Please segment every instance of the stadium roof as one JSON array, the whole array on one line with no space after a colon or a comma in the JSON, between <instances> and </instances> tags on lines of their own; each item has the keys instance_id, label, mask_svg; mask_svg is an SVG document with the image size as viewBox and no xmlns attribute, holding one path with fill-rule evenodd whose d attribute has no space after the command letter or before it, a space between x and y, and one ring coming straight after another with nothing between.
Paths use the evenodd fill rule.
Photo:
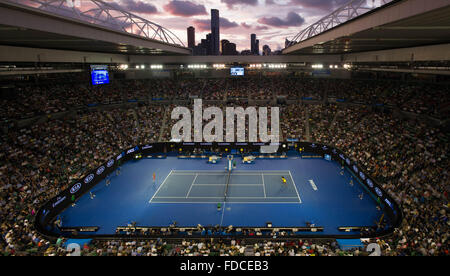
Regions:
<instances>
[{"instance_id":1,"label":"stadium roof","mask_svg":"<svg viewBox=\"0 0 450 276\"><path fill-rule=\"evenodd\" d=\"M71 17L60 15L46 11L2 0L0 3L0 44L4 45L51 49L83 51L140 55L138 54L153 55L187 55L191 53L191 50L182 46L152 38L111 28L107 26L93 23Z\"/></svg>"},{"instance_id":2,"label":"stadium roof","mask_svg":"<svg viewBox=\"0 0 450 276\"><path fill-rule=\"evenodd\" d=\"M442 44L450 42L450 1L446 0L435 0L431 1L415 0L405 0L401 1L394 1L386 5L348 21L321 33L294 44L282 50L284 54L336 54L372 51L430 45Z\"/></svg>"}]
</instances>

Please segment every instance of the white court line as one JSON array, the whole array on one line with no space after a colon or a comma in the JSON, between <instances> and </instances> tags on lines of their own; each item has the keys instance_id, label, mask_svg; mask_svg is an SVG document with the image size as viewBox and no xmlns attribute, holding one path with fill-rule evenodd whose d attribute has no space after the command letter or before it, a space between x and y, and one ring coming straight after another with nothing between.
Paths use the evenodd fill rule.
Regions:
<instances>
[{"instance_id":1,"label":"white court line","mask_svg":"<svg viewBox=\"0 0 450 276\"><path fill-rule=\"evenodd\" d=\"M270 198L283 199L298 199L298 197L227 197L227 199L240 198L258 199ZM196 198L223 198L223 196L221 197L210 197L212 196L196 197L191 196L187 198L193 199ZM185 199L187 197L172 196L174 197L154 197L157 199L174 198L181 198Z\"/></svg>"},{"instance_id":2,"label":"white court line","mask_svg":"<svg viewBox=\"0 0 450 276\"><path fill-rule=\"evenodd\" d=\"M223 207L222 214L220 224L221 227L223 224L224 213L226 209L225 208L227 202L225 201L224 200L223 205L222 209Z\"/></svg>"},{"instance_id":3,"label":"white court line","mask_svg":"<svg viewBox=\"0 0 450 276\"><path fill-rule=\"evenodd\" d=\"M160 185L155 193L150 200L149 203L151 203L151 202L155 196L159 191L162 186L163 186L167 179L172 173L173 170L170 171L170 172L166 177L161 185Z\"/></svg>"},{"instance_id":4,"label":"white court line","mask_svg":"<svg viewBox=\"0 0 450 276\"><path fill-rule=\"evenodd\" d=\"M263 172L255 173L243 173L233 172L233 175L238 176L258 176L262 174ZM199 174L203 176L204 174L205 176L212 175L220 175L220 176L228 174L226 172L218 173L213 173L199 172ZM173 173L173 175L193 175L197 173L193 172L191 173ZM286 171L287 172L271 173L264 173L266 175L282 175L288 172Z\"/></svg>"},{"instance_id":5,"label":"white court line","mask_svg":"<svg viewBox=\"0 0 450 276\"><path fill-rule=\"evenodd\" d=\"M272 172L287 172L290 170L238 170L237 172ZM225 170L174 170L175 174L177 172L222 172Z\"/></svg>"},{"instance_id":6,"label":"white court line","mask_svg":"<svg viewBox=\"0 0 450 276\"><path fill-rule=\"evenodd\" d=\"M231 184L231 183L227 186L261 186L264 184ZM228 184L226 184L193 184L193 186L224 186Z\"/></svg>"},{"instance_id":7,"label":"white court line","mask_svg":"<svg viewBox=\"0 0 450 276\"><path fill-rule=\"evenodd\" d=\"M216 201L202 202L195 201L169 202L171 201L163 202L152 202L152 204L215 204L221 202L223 202L223 200L218 200L220 201ZM226 203L237 204L298 204L300 203L296 201L294 202L245 202L237 201L235 202L228 202ZM296 196L295 199L298 199Z\"/></svg>"},{"instance_id":8,"label":"white court line","mask_svg":"<svg viewBox=\"0 0 450 276\"><path fill-rule=\"evenodd\" d=\"M297 199L299 202L257 202L228 202L235 204L298 204L302 203L301 199L290 171L265 171L252 171L249 173L245 173L250 171L241 171L235 172L235 175L261 175L263 180L263 184L230 184L230 186L263 186L265 197L227 197L227 199L269 199ZM298 197L267 197L265 189L264 175L279 175L285 172L288 172L290 176L295 189ZM181 172L179 171L171 170L157 190L149 202L154 203L158 203L162 204L166 203L175 204L190 203L188 204L194 203L209 204L214 203L223 202L222 200L205 202L191 201L176 201L152 202L154 198L157 199L175 199L179 198L186 199L204 199L208 198L212 199L216 198L219 199L223 199L223 197L193 197L189 196L181 197L161 197L156 195L164 184L170 175L177 174L176 172ZM225 184L193 184L195 182L195 178L191 185L190 190L191 190L194 185L204 186L209 185L227 185ZM190 173L185 175L194 175L198 176L200 171L196 170L194 171L185 171ZM210 170L206 170L203 172L213 172ZM223 175L223 171L217 171L222 175ZM275 173L266 173L268 172L277 172ZM208 175L203 173L199 175ZM224 202L224 210L226 202Z\"/></svg>"},{"instance_id":9,"label":"white court line","mask_svg":"<svg viewBox=\"0 0 450 276\"><path fill-rule=\"evenodd\" d=\"M299 200L299 203L303 203L302 202L299 195L298 191L295 184L295 181L294 181L290 171L289 170L289 174L293 183L295 189Z\"/></svg>"},{"instance_id":10,"label":"white court line","mask_svg":"<svg viewBox=\"0 0 450 276\"><path fill-rule=\"evenodd\" d=\"M318 189L313 180L309 180L310 185L312 186L313 190L317 191Z\"/></svg>"},{"instance_id":11,"label":"white court line","mask_svg":"<svg viewBox=\"0 0 450 276\"><path fill-rule=\"evenodd\" d=\"M264 179L264 174L261 174L263 186L264 196L266 199L266 193Z\"/></svg>"},{"instance_id":12,"label":"white court line","mask_svg":"<svg viewBox=\"0 0 450 276\"><path fill-rule=\"evenodd\" d=\"M195 176L192 182L189 190L186 196L187 199L188 197L193 185L194 185L194 183L197 178L198 174L195 174Z\"/></svg>"}]
</instances>

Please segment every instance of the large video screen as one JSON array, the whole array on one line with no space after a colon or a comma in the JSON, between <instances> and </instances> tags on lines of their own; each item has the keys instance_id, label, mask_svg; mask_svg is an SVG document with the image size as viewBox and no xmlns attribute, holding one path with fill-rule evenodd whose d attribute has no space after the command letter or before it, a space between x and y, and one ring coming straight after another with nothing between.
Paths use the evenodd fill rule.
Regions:
<instances>
[{"instance_id":1,"label":"large video screen","mask_svg":"<svg viewBox=\"0 0 450 276\"><path fill-rule=\"evenodd\" d=\"M92 84L95 85L105 84L109 83L109 74L106 66L91 66L91 74Z\"/></svg>"},{"instance_id":2,"label":"large video screen","mask_svg":"<svg viewBox=\"0 0 450 276\"><path fill-rule=\"evenodd\" d=\"M244 68L242 67L235 67L231 68L231 76L244 76Z\"/></svg>"}]
</instances>

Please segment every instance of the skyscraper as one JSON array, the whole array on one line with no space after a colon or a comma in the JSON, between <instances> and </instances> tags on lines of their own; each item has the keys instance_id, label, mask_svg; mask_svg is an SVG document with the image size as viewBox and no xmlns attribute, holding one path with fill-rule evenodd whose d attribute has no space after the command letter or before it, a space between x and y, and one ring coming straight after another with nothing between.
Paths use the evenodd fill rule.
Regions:
<instances>
[{"instance_id":1,"label":"skyscraper","mask_svg":"<svg viewBox=\"0 0 450 276\"><path fill-rule=\"evenodd\" d=\"M188 47L192 49L195 47L195 28L191 26L187 28Z\"/></svg>"},{"instance_id":2,"label":"skyscraper","mask_svg":"<svg viewBox=\"0 0 450 276\"><path fill-rule=\"evenodd\" d=\"M227 40L222 40L221 43L221 48L222 55L237 55L236 46L236 44L234 43L232 43Z\"/></svg>"},{"instance_id":3,"label":"skyscraper","mask_svg":"<svg viewBox=\"0 0 450 276\"><path fill-rule=\"evenodd\" d=\"M220 30L220 27L219 10L215 9L211 9L211 55L219 55L220 33L219 28Z\"/></svg>"},{"instance_id":4,"label":"skyscraper","mask_svg":"<svg viewBox=\"0 0 450 276\"><path fill-rule=\"evenodd\" d=\"M213 52L212 53L214 47L213 46L213 40L211 32L210 34L209 32L206 36L205 48L207 49L206 52L207 50L207 55L214 55Z\"/></svg>"},{"instance_id":5,"label":"skyscraper","mask_svg":"<svg viewBox=\"0 0 450 276\"><path fill-rule=\"evenodd\" d=\"M259 39L257 39L255 43L255 53L253 54L258 55L259 55Z\"/></svg>"},{"instance_id":6,"label":"skyscraper","mask_svg":"<svg viewBox=\"0 0 450 276\"><path fill-rule=\"evenodd\" d=\"M221 39L221 45L220 43L221 47L221 48L220 50L223 56L224 49L226 46L226 44L230 43L229 40L223 39L222 41Z\"/></svg>"},{"instance_id":7,"label":"skyscraper","mask_svg":"<svg viewBox=\"0 0 450 276\"><path fill-rule=\"evenodd\" d=\"M256 45L256 34L251 34L251 43L250 48L252 49L250 49L252 54L255 54L256 50L255 51Z\"/></svg>"},{"instance_id":8,"label":"skyscraper","mask_svg":"<svg viewBox=\"0 0 450 276\"><path fill-rule=\"evenodd\" d=\"M271 50L269 46L268 45L264 45L262 49L263 51L263 55L267 56L270 55L271 55Z\"/></svg>"}]
</instances>

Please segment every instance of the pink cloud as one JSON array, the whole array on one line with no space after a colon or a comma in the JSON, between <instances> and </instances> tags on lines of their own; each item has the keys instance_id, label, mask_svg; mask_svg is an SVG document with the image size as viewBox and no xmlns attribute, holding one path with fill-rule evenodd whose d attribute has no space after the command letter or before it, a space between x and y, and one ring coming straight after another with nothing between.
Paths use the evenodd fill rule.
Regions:
<instances>
[{"instance_id":1,"label":"pink cloud","mask_svg":"<svg viewBox=\"0 0 450 276\"><path fill-rule=\"evenodd\" d=\"M258 19L258 23L259 23L275 27L285 27L298 26L302 25L305 21L305 19L296 13L294 12L289 12L285 20L278 17L265 17Z\"/></svg>"},{"instance_id":2,"label":"pink cloud","mask_svg":"<svg viewBox=\"0 0 450 276\"><path fill-rule=\"evenodd\" d=\"M201 31L210 31L211 25L211 20L209 19L195 19L197 20L193 20L193 23L198 30ZM227 29L234 28L239 26L236 22L232 21L229 21L228 19L221 17L220 18L220 29Z\"/></svg>"},{"instance_id":3,"label":"pink cloud","mask_svg":"<svg viewBox=\"0 0 450 276\"><path fill-rule=\"evenodd\" d=\"M208 14L204 5L198 4L188 1L180 1L174 0L163 6L164 10L170 14L179 16L188 17L198 15L206 15Z\"/></svg>"},{"instance_id":4,"label":"pink cloud","mask_svg":"<svg viewBox=\"0 0 450 276\"><path fill-rule=\"evenodd\" d=\"M247 5L254 6L258 5L258 0L221 0L221 3L225 3L229 9L231 9L235 6L233 5Z\"/></svg>"}]
</instances>

